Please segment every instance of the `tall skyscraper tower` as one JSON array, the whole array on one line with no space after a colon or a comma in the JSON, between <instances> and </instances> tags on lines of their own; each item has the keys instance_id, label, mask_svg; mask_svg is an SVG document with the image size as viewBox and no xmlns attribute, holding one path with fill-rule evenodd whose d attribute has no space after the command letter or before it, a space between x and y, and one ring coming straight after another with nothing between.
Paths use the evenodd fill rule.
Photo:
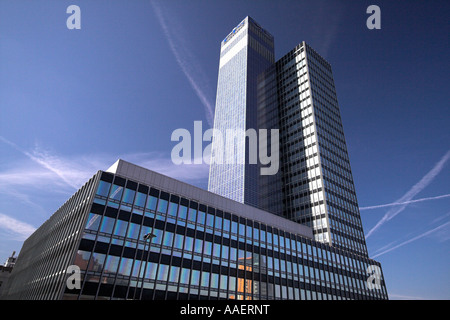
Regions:
<instances>
[{"instance_id":1,"label":"tall skyscraper tower","mask_svg":"<svg viewBox=\"0 0 450 320\"><path fill-rule=\"evenodd\" d=\"M248 163L235 165L211 165L208 190L240 202L256 206L313 228L315 240L367 256L367 250L359 212L336 93L330 64L304 42L277 61L273 63L273 39L265 30L255 34L255 30L264 30L248 16L222 42L214 128L223 131L228 128L279 129L280 169L276 176L266 177L260 175L256 166ZM248 156L248 142L234 147L241 158ZM234 145L225 145L228 149Z\"/></svg>"},{"instance_id":2,"label":"tall skyscraper tower","mask_svg":"<svg viewBox=\"0 0 450 320\"><path fill-rule=\"evenodd\" d=\"M247 17L239 23L221 43L221 47L217 91L215 111L214 128L225 136L227 130L237 132L244 132L248 129L257 129L257 76L274 63L274 47L273 36L263 29L251 17ZM225 139L225 150L232 152L232 156L223 159L223 163L212 163L210 167L208 190L215 193L239 202L257 206L258 193L257 189L258 177L257 166L249 164L247 160L249 146L247 141L240 139ZM218 152L215 142L217 137L213 137L213 143L212 152Z\"/></svg>"},{"instance_id":3,"label":"tall skyscraper tower","mask_svg":"<svg viewBox=\"0 0 450 320\"><path fill-rule=\"evenodd\" d=\"M283 215L290 219L312 227L316 240L360 254L368 255L358 206L335 88L330 64L303 41L276 63L276 81L280 131L281 167L284 206Z\"/></svg>"}]
</instances>

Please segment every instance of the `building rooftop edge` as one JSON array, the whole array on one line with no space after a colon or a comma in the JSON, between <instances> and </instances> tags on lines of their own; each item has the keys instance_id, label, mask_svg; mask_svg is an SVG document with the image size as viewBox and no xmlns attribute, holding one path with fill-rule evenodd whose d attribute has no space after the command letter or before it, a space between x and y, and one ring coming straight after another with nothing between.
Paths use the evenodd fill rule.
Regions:
<instances>
[{"instance_id":1,"label":"building rooftop edge","mask_svg":"<svg viewBox=\"0 0 450 320\"><path fill-rule=\"evenodd\" d=\"M206 205L219 208L222 210L272 226L313 240L312 229L305 225L300 224L269 212L255 207L232 200L187 183L159 173L132 163L119 159L109 168L105 172L111 173L162 189L169 192L194 200Z\"/></svg>"}]
</instances>

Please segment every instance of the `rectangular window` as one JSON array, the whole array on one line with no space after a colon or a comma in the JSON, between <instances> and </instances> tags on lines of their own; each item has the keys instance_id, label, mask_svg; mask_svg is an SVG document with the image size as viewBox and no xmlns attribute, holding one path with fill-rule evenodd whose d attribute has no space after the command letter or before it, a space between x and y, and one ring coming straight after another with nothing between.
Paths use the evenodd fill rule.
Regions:
<instances>
[{"instance_id":1,"label":"rectangular window","mask_svg":"<svg viewBox=\"0 0 450 320\"><path fill-rule=\"evenodd\" d=\"M203 271L202 274L201 282L201 286L205 287L209 287L209 285L210 273L205 271Z\"/></svg>"},{"instance_id":2,"label":"rectangular window","mask_svg":"<svg viewBox=\"0 0 450 320\"><path fill-rule=\"evenodd\" d=\"M101 218L103 218L99 215L91 213L89 213L89 214L85 228L86 229L96 231L98 231L100 224Z\"/></svg>"},{"instance_id":3,"label":"rectangular window","mask_svg":"<svg viewBox=\"0 0 450 320\"><path fill-rule=\"evenodd\" d=\"M219 283L219 274L212 273L211 278L211 288L216 289L218 289Z\"/></svg>"},{"instance_id":4,"label":"rectangular window","mask_svg":"<svg viewBox=\"0 0 450 320\"><path fill-rule=\"evenodd\" d=\"M230 230L230 225L231 221L227 219L223 219L223 230L227 232L231 231Z\"/></svg>"},{"instance_id":5,"label":"rectangular window","mask_svg":"<svg viewBox=\"0 0 450 320\"><path fill-rule=\"evenodd\" d=\"M135 206L137 206L143 208L145 204L146 196L147 195L139 192L138 192L135 199L135 204L134 202Z\"/></svg>"},{"instance_id":6,"label":"rectangular window","mask_svg":"<svg viewBox=\"0 0 450 320\"><path fill-rule=\"evenodd\" d=\"M134 200L135 191L127 188L125 188L125 189L122 201L129 204L132 204Z\"/></svg>"},{"instance_id":7,"label":"rectangular window","mask_svg":"<svg viewBox=\"0 0 450 320\"><path fill-rule=\"evenodd\" d=\"M176 266L172 266L170 269L169 280L171 282L175 282L176 284L179 280L179 276L180 268Z\"/></svg>"},{"instance_id":8,"label":"rectangular window","mask_svg":"<svg viewBox=\"0 0 450 320\"><path fill-rule=\"evenodd\" d=\"M99 183L96 194L101 196L104 197L108 197L109 190L111 185L111 183L100 180Z\"/></svg>"},{"instance_id":9,"label":"rectangular window","mask_svg":"<svg viewBox=\"0 0 450 320\"><path fill-rule=\"evenodd\" d=\"M106 256L105 254L98 253L94 252L90 260L88 268L89 271L100 272L101 272L104 266L104 263Z\"/></svg>"},{"instance_id":10,"label":"rectangular window","mask_svg":"<svg viewBox=\"0 0 450 320\"><path fill-rule=\"evenodd\" d=\"M171 202L170 201L168 211L168 215L171 216L175 217L177 216L178 204Z\"/></svg>"},{"instance_id":11,"label":"rectangular window","mask_svg":"<svg viewBox=\"0 0 450 320\"><path fill-rule=\"evenodd\" d=\"M127 228L128 222L121 220L117 220L114 230L114 235L117 236L125 237L126 232Z\"/></svg>"},{"instance_id":12,"label":"rectangular window","mask_svg":"<svg viewBox=\"0 0 450 320\"><path fill-rule=\"evenodd\" d=\"M190 270L191 269L182 268L181 270L180 279L180 283L183 284L189 284Z\"/></svg>"},{"instance_id":13,"label":"rectangular window","mask_svg":"<svg viewBox=\"0 0 450 320\"><path fill-rule=\"evenodd\" d=\"M180 205L179 208L178 217L185 220L187 219L187 207L183 205Z\"/></svg>"},{"instance_id":14,"label":"rectangular window","mask_svg":"<svg viewBox=\"0 0 450 320\"><path fill-rule=\"evenodd\" d=\"M205 241L204 244L204 254L207 255L211 255L212 253L212 243L207 241Z\"/></svg>"},{"instance_id":15,"label":"rectangular window","mask_svg":"<svg viewBox=\"0 0 450 320\"><path fill-rule=\"evenodd\" d=\"M219 230L222 230L222 218L220 217L216 217L215 222L215 228Z\"/></svg>"},{"instance_id":16,"label":"rectangular window","mask_svg":"<svg viewBox=\"0 0 450 320\"><path fill-rule=\"evenodd\" d=\"M203 242L203 240L199 239L195 239L195 243L194 250L195 253L202 254Z\"/></svg>"},{"instance_id":17,"label":"rectangular window","mask_svg":"<svg viewBox=\"0 0 450 320\"><path fill-rule=\"evenodd\" d=\"M147 200L146 209L153 211L155 211L156 210L157 198L153 196L149 195Z\"/></svg>"},{"instance_id":18,"label":"rectangular window","mask_svg":"<svg viewBox=\"0 0 450 320\"><path fill-rule=\"evenodd\" d=\"M171 232L166 231L164 235L163 243L162 243L163 245L168 247L172 247L173 239L173 233Z\"/></svg>"},{"instance_id":19,"label":"rectangular window","mask_svg":"<svg viewBox=\"0 0 450 320\"><path fill-rule=\"evenodd\" d=\"M192 251L193 249L193 238L191 237L186 237L185 241L184 250L188 251Z\"/></svg>"},{"instance_id":20,"label":"rectangular window","mask_svg":"<svg viewBox=\"0 0 450 320\"><path fill-rule=\"evenodd\" d=\"M133 239L138 239L140 227L140 225L134 223L130 223L129 226L127 234L127 237Z\"/></svg>"},{"instance_id":21,"label":"rectangular window","mask_svg":"<svg viewBox=\"0 0 450 320\"><path fill-rule=\"evenodd\" d=\"M206 223L206 225L210 227L214 227L214 216L210 214L207 214Z\"/></svg>"},{"instance_id":22,"label":"rectangular window","mask_svg":"<svg viewBox=\"0 0 450 320\"><path fill-rule=\"evenodd\" d=\"M169 266L164 264L160 264L159 267L157 280L166 281L167 281L169 270Z\"/></svg>"},{"instance_id":23,"label":"rectangular window","mask_svg":"<svg viewBox=\"0 0 450 320\"><path fill-rule=\"evenodd\" d=\"M181 249L183 248L183 241L184 237L182 235L178 234L175 235L174 248Z\"/></svg>"},{"instance_id":24,"label":"rectangular window","mask_svg":"<svg viewBox=\"0 0 450 320\"><path fill-rule=\"evenodd\" d=\"M125 276L129 276L130 275L133 263L133 259L126 258L122 258L120 262L118 273Z\"/></svg>"},{"instance_id":25,"label":"rectangular window","mask_svg":"<svg viewBox=\"0 0 450 320\"><path fill-rule=\"evenodd\" d=\"M122 196L123 190L123 188L124 187L113 184L109 198L113 200L115 200L120 201Z\"/></svg>"},{"instance_id":26,"label":"rectangular window","mask_svg":"<svg viewBox=\"0 0 450 320\"><path fill-rule=\"evenodd\" d=\"M213 256L216 258L220 258L220 253L221 251L220 244L218 244L214 243L213 250Z\"/></svg>"},{"instance_id":27,"label":"rectangular window","mask_svg":"<svg viewBox=\"0 0 450 320\"><path fill-rule=\"evenodd\" d=\"M108 217L104 216L101 223L99 232L110 233L108 234L112 233L112 232L114 225L115 219Z\"/></svg>"},{"instance_id":28,"label":"rectangular window","mask_svg":"<svg viewBox=\"0 0 450 320\"><path fill-rule=\"evenodd\" d=\"M167 213L168 201L163 199L159 199L158 205L158 209L157 212L165 214Z\"/></svg>"},{"instance_id":29,"label":"rectangular window","mask_svg":"<svg viewBox=\"0 0 450 320\"><path fill-rule=\"evenodd\" d=\"M192 270L191 273L191 285L199 286L200 284L200 271L196 270Z\"/></svg>"},{"instance_id":30,"label":"rectangular window","mask_svg":"<svg viewBox=\"0 0 450 320\"><path fill-rule=\"evenodd\" d=\"M189 208L188 215L188 221L193 222L195 223L197 218L197 210L192 208Z\"/></svg>"},{"instance_id":31,"label":"rectangular window","mask_svg":"<svg viewBox=\"0 0 450 320\"><path fill-rule=\"evenodd\" d=\"M158 264L154 263L152 263L148 262L145 274L145 278L148 279L155 280L156 276L157 268ZM145 266L145 263L144 264Z\"/></svg>"},{"instance_id":32,"label":"rectangular window","mask_svg":"<svg viewBox=\"0 0 450 320\"><path fill-rule=\"evenodd\" d=\"M120 258L116 256L108 255L106 259L105 265L104 268L104 273L116 273L119 264Z\"/></svg>"}]
</instances>

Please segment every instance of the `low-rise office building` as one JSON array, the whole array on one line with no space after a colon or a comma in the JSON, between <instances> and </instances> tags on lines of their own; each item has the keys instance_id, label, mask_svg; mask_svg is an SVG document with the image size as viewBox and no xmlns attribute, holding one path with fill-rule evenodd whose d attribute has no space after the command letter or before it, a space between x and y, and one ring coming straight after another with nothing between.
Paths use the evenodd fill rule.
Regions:
<instances>
[{"instance_id":1,"label":"low-rise office building","mask_svg":"<svg viewBox=\"0 0 450 320\"><path fill-rule=\"evenodd\" d=\"M6 292L6 299L233 299L246 300L269 299L388 299L380 264L364 255L360 255L316 241L311 228L257 208L237 202L119 159L109 170L98 172L26 240L19 255ZM367 270L379 270L379 274L372 274Z\"/></svg>"}]
</instances>

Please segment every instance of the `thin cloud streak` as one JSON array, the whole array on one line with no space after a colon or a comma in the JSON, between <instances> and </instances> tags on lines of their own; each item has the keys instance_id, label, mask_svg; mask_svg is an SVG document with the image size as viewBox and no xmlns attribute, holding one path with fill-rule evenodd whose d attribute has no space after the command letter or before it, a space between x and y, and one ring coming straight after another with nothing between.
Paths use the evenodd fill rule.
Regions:
<instances>
[{"instance_id":1,"label":"thin cloud streak","mask_svg":"<svg viewBox=\"0 0 450 320\"><path fill-rule=\"evenodd\" d=\"M199 69L198 64L194 60L190 52L186 46L181 47L176 44L184 41L181 38L171 33L168 25L161 9L156 3L155 1L150 1L156 14L157 18L169 44L169 46L178 64L187 78L190 84L201 101L206 111L206 117L209 124L212 128L214 116L213 106L199 84L200 81L196 78L192 69L196 70L199 74ZM192 57L188 62L185 57ZM190 67L193 65L197 66L194 68Z\"/></svg>"},{"instance_id":2,"label":"thin cloud streak","mask_svg":"<svg viewBox=\"0 0 450 320\"><path fill-rule=\"evenodd\" d=\"M381 208L394 206L405 205L413 203L422 202L424 201L435 200L450 197L450 194L447 194L438 196L432 197L430 197L413 200L408 201L404 202L396 202L387 204L371 206L362 207L358 208L362 211L363 210L369 210Z\"/></svg>"},{"instance_id":3,"label":"thin cloud streak","mask_svg":"<svg viewBox=\"0 0 450 320\"><path fill-rule=\"evenodd\" d=\"M373 259L392 251L412 242L416 241L426 236L433 234L449 225L450 225L450 221L423 233L415 237L401 243L395 246L381 252L377 254L372 257Z\"/></svg>"},{"instance_id":4,"label":"thin cloud streak","mask_svg":"<svg viewBox=\"0 0 450 320\"><path fill-rule=\"evenodd\" d=\"M24 240L32 234L36 229L36 228L31 225L18 220L11 217L7 215L0 213L0 229L6 231L14 236L14 240Z\"/></svg>"},{"instance_id":5,"label":"thin cloud streak","mask_svg":"<svg viewBox=\"0 0 450 320\"><path fill-rule=\"evenodd\" d=\"M450 151L448 151L432 169L417 183L404 195L394 203L407 203L411 201L414 196L415 196L431 183L434 179L441 171L450 157ZM382 218L367 234L365 238L368 238L385 223L392 219L396 216L406 208L408 204L403 204L398 208L393 208L388 211Z\"/></svg>"},{"instance_id":6,"label":"thin cloud streak","mask_svg":"<svg viewBox=\"0 0 450 320\"><path fill-rule=\"evenodd\" d=\"M74 157L63 157L54 155L37 148L32 152L24 150L12 142L0 136L0 140L12 146L19 151L34 163L40 164L39 166L33 165L28 162L19 161L15 163L15 167L7 171L0 172L0 181L1 189L6 191L14 187L19 191L19 187L36 188L50 188L49 191L60 191L73 192L73 189L78 189L99 170L105 170L111 166L118 158L134 163L143 167L182 181L189 182L197 182L207 178L209 166L205 164L175 165L169 156L159 152L132 153L116 156L104 154L78 155Z\"/></svg>"}]
</instances>

